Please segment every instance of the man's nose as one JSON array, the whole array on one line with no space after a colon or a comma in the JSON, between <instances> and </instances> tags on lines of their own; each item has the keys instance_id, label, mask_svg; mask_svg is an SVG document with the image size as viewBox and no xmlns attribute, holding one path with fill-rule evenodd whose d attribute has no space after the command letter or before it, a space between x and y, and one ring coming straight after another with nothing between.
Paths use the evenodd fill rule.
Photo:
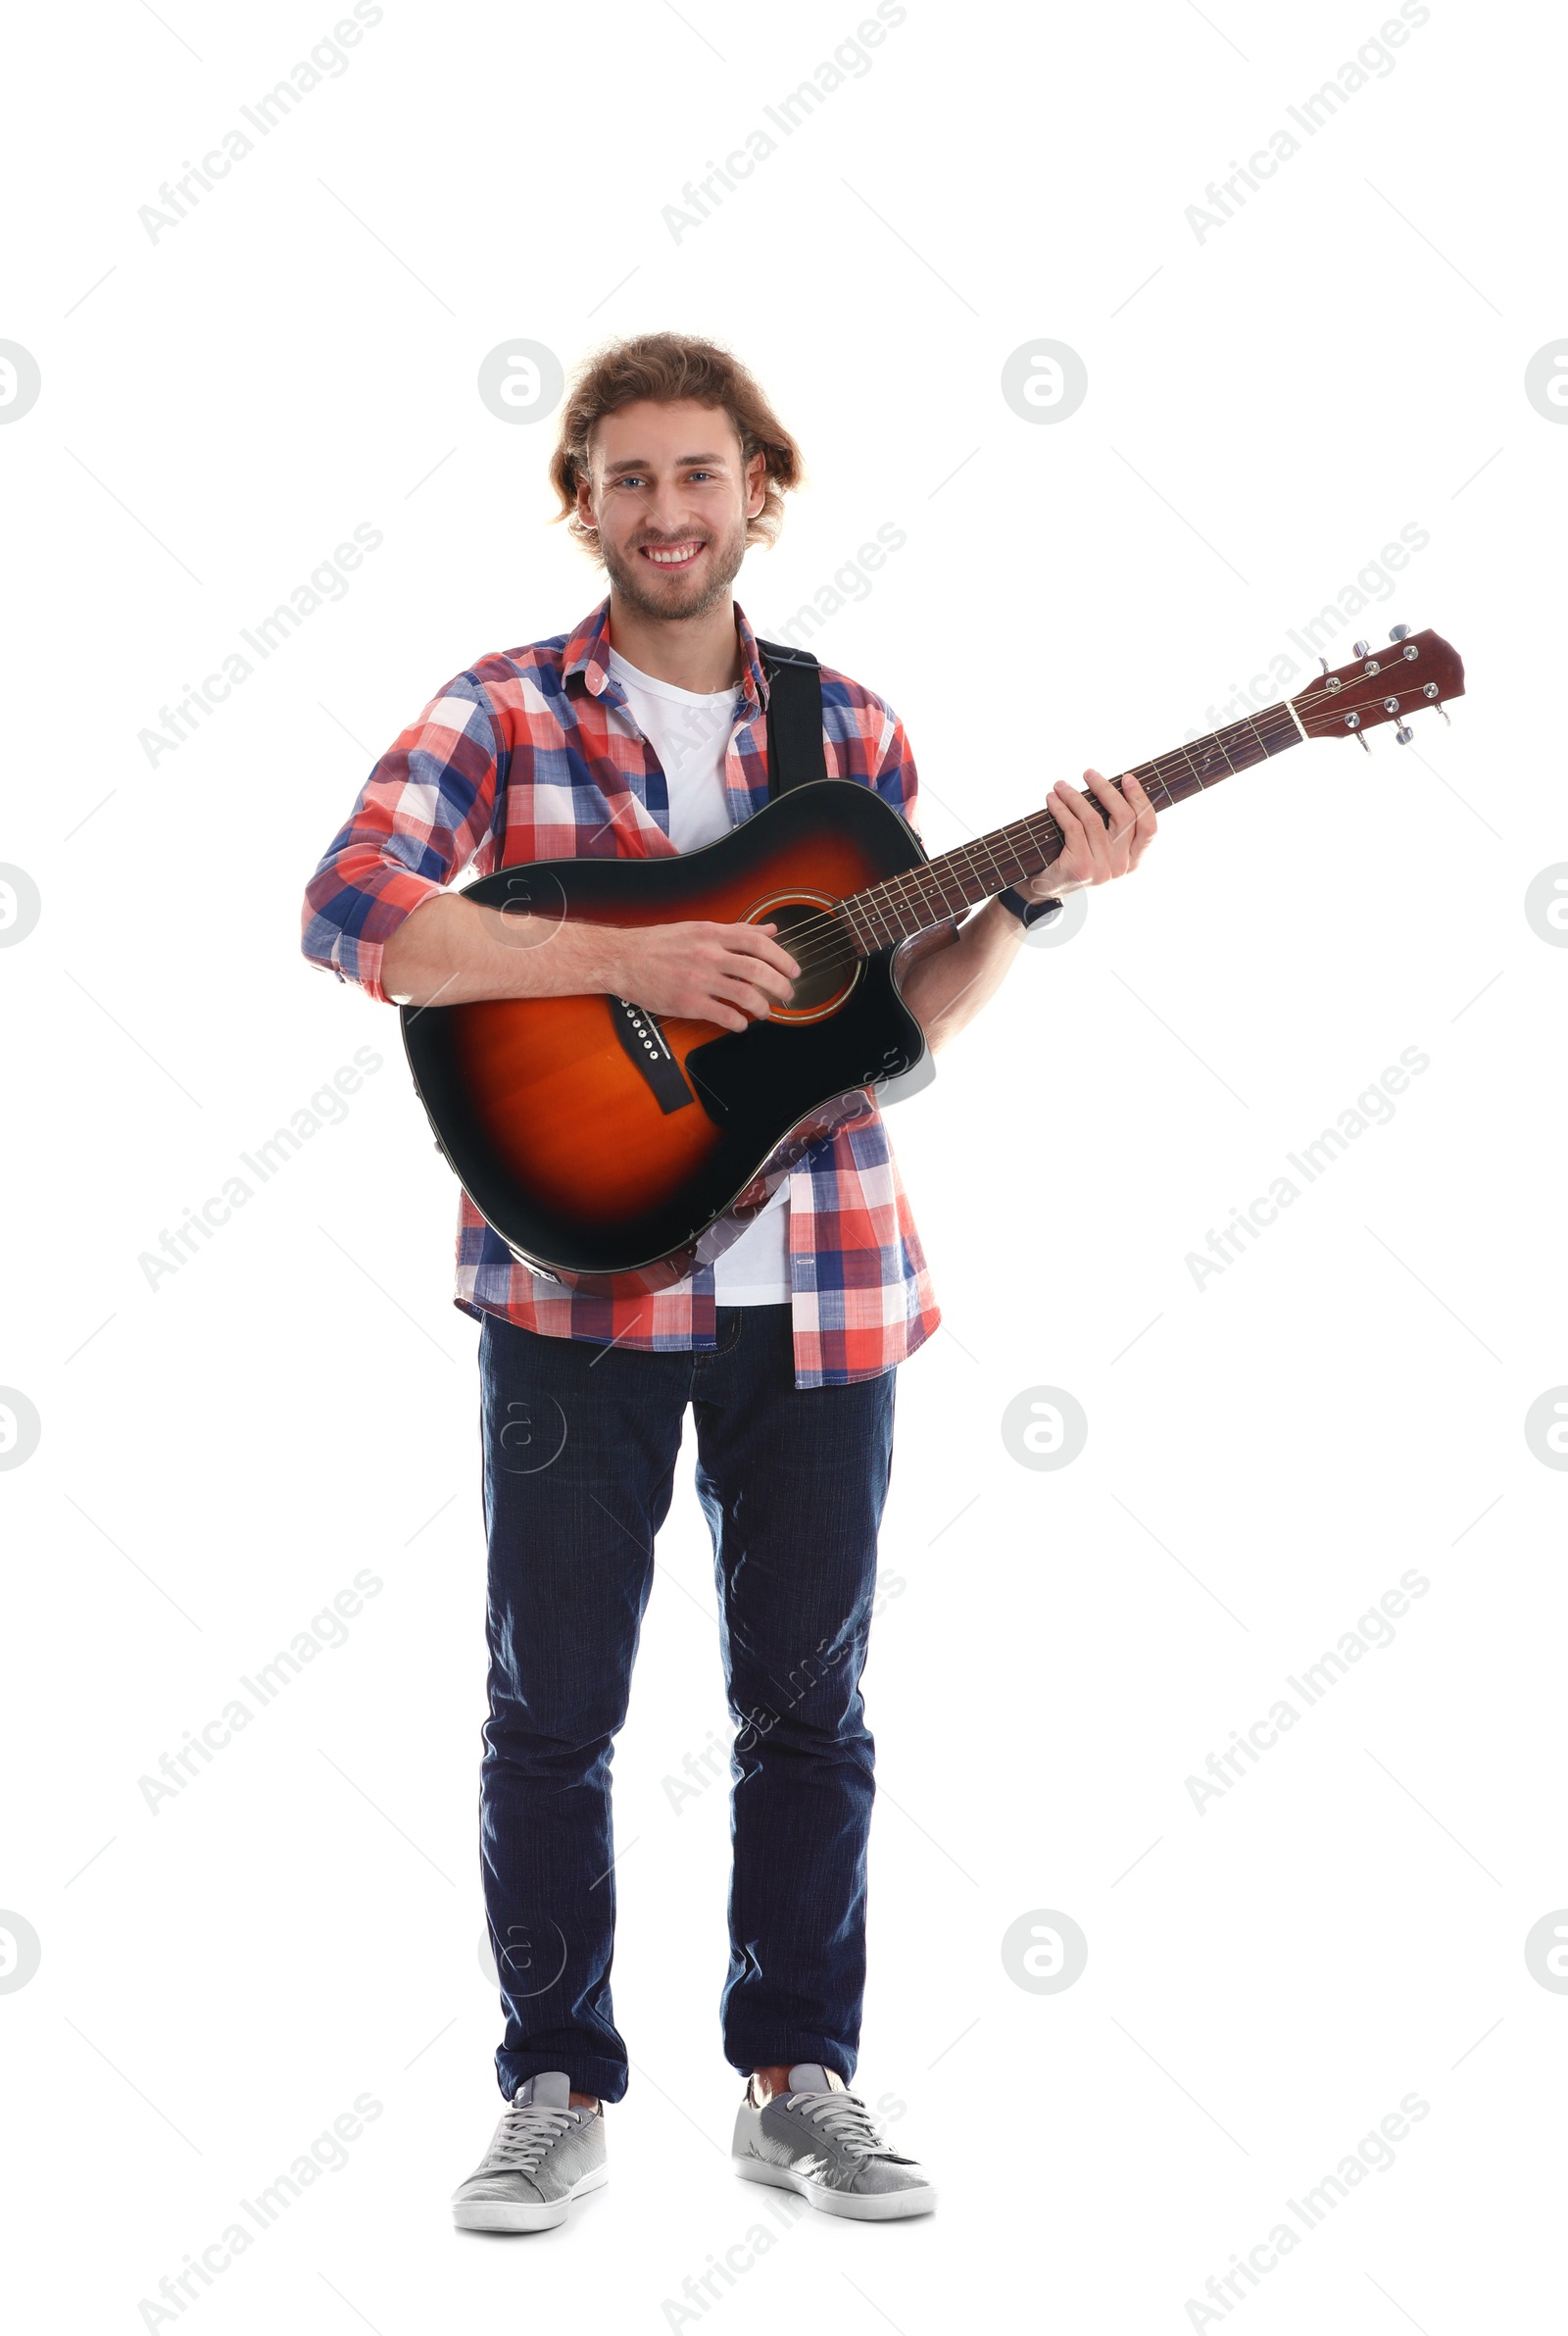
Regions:
<instances>
[{"instance_id":1,"label":"man's nose","mask_svg":"<svg viewBox=\"0 0 1568 2336\"><path fill-rule=\"evenodd\" d=\"M668 538L691 532L690 516L684 505L680 487L673 482L654 490L648 510L648 523L660 535Z\"/></svg>"}]
</instances>

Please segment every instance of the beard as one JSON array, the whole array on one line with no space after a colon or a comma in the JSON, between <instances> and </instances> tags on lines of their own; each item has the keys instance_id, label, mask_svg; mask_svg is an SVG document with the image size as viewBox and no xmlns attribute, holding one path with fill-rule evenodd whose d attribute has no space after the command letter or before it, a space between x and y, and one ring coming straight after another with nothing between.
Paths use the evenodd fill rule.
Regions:
<instances>
[{"instance_id":1,"label":"beard","mask_svg":"<svg viewBox=\"0 0 1568 2336\"><path fill-rule=\"evenodd\" d=\"M728 598L747 551L747 522L742 516L727 533L704 532L705 553L695 565L701 572L693 575L677 570L662 575L641 559L642 543L658 544L661 539L644 536L625 553L602 540L600 550L612 584L626 606L653 621L676 621L703 616ZM691 540L690 532L671 540Z\"/></svg>"}]
</instances>

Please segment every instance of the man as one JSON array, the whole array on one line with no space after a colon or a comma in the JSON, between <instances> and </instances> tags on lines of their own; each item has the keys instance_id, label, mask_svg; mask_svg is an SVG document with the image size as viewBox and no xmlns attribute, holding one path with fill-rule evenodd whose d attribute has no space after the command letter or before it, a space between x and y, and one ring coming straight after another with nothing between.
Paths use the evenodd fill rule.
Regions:
<instances>
[{"instance_id":1,"label":"man","mask_svg":"<svg viewBox=\"0 0 1568 2336\"><path fill-rule=\"evenodd\" d=\"M819 2210L866 2220L929 2212L936 2193L921 2165L893 2150L857 2094L873 1749L859 1697L892 1446L895 1370L939 1321L919 1239L874 1105L814 1145L723 1252L655 1297L594 1298L529 1271L463 1197L456 1302L479 1319L488 1566L489 1709L481 1772L482 1876L507 2025L495 2065L508 2106L487 2155L452 2202L459 2227L524 2231L562 2222L573 2198L607 2179L603 2105L624 2096L627 2055L611 2013L614 1881L609 1777L688 1403L696 1417L698 1490L712 1532L727 1699L735 1724L729 1969L721 1997L725 2057L747 2081L733 2144L737 2174L796 2190ZM654 855L697 848L760 809L767 797L765 672L731 588L750 544L774 538L801 457L751 375L714 344L660 332L611 346L581 371L564 405L551 472L569 529L610 574L610 596L568 635L487 657L449 683L379 762L308 890L304 951L382 1000L412 1004L602 992L738 1031L790 998L798 964L763 925L686 922L635 929L505 917L442 889L458 872L579 853ZM1103 812L1063 784L1048 800L1067 844L1049 873L906 946L902 993L935 1048L967 1022L1004 977L1030 916L1056 914L1055 896L1136 867L1155 827L1138 781L1088 773ZM901 722L870 691L824 667L822 714L827 774L870 785L914 825L917 777Z\"/></svg>"}]
</instances>

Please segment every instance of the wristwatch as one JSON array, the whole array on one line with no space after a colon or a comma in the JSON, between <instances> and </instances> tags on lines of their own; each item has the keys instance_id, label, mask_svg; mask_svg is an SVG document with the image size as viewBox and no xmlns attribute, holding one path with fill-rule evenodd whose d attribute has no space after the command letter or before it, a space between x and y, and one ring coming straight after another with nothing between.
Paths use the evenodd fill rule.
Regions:
<instances>
[{"instance_id":1,"label":"wristwatch","mask_svg":"<svg viewBox=\"0 0 1568 2336\"><path fill-rule=\"evenodd\" d=\"M1053 898L1040 902L1030 902L1013 887L1009 886L994 897L1019 920L1026 930L1038 924L1052 921L1062 913L1064 904L1060 898Z\"/></svg>"}]
</instances>

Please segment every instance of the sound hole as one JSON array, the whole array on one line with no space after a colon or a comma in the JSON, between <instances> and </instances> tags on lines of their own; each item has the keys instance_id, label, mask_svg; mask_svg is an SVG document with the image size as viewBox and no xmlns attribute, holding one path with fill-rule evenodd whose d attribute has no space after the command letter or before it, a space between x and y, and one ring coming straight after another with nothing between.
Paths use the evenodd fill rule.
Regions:
<instances>
[{"instance_id":1,"label":"sound hole","mask_svg":"<svg viewBox=\"0 0 1568 2336\"><path fill-rule=\"evenodd\" d=\"M750 912L749 921L775 923L775 938L802 966L790 1005L775 1007L773 1019L786 1019L815 1016L829 1011L851 991L861 965L845 932L831 914L836 903L826 896L820 899L795 898L762 903Z\"/></svg>"}]
</instances>

